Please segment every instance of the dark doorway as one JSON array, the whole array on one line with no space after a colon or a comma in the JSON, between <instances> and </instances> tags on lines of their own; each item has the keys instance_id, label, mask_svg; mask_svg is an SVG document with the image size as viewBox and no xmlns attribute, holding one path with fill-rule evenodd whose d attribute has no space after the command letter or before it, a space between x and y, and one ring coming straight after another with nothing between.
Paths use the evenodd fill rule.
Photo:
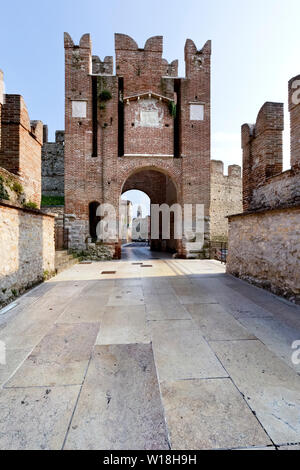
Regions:
<instances>
[{"instance_id":1,"label":"dark doorway","mask_svg":"<svg viewBox=\"0 0 300 470\"><path fill-rule=\"evenodd\" d=\"M89 204L89 224L90 238L91 236L93 242L97 242L97 226L100 220L100 217L96 215L98 207L101 204L95 201Z\"/></svg>"}]
</instances>

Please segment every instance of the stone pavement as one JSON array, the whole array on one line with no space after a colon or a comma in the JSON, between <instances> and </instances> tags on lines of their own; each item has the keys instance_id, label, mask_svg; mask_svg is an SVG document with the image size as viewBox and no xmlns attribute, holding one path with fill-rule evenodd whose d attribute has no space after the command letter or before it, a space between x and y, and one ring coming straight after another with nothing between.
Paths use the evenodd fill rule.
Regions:
<instances>
[{"instance_id":1,"label":"stone pavement","mask_svg":"<svg viewBox=\"0 0 300 470\"><path fill-rule=\"evenodd\" d=\"M5 341L7 364L0 367L0 449L140 449L155 450L166 449L183 450L206 449L300 449L300 367L292 363L292 342L300 339L300 308L225 274L224 266L215 261L152 259L161 256L134 247L125 249L124 260L120 261L76 265L22 297L15 308L0 316L0 341ZM114 275L101 273L115 270Z\"/></svg>"}]
</instances>

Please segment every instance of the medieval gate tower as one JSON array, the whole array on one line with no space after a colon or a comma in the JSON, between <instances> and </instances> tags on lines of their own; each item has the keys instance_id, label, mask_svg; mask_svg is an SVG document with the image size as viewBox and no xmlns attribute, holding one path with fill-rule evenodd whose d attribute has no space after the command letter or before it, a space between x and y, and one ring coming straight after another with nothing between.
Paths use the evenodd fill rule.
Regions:
<instances>
[{"instance_id":1,"label":"medieval gate tower","mask_svg":"<svg viewBox=\"0 0 300 470\"><path fill-rule=\"evenodd\" d=\"M186 78L178 78L178 60L169 63L162 58L163 38L158 36L147 39L144 49L140 49L133 39L123 34L115 34L116 70L114 74L112 57L105 57L103 61L92 55L92 46L89 34L82 36L78 47L66 32L65 37L65 210L70 248L84 248L88 239L94 235L97 220L96 211L99 204L108 203L118 208L121 194L132 189L143 190L150 198L152 204L200 204L204 205L205 225L205 240L209 240L210 168L210 70L211 42L207 42L201 50L197 50L193 40L187 39L185 47ZM176 240L152 240L153 249L174 249L183 257L195 254L190 239ZM116 241L114 245L116 257L120 256L120 242Z\"/></svg>"}]
</instances>

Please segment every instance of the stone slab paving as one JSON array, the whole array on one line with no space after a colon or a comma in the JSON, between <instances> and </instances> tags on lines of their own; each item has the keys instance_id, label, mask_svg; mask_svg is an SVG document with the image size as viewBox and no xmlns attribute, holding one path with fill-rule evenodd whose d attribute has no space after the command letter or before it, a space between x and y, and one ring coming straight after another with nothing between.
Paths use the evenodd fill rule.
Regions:
<instances>
[{"instance_id":1,"label":"stone slab paving","mask_svg":"<svg viewBox=\"0 0 300 470\"><path fill-rule=\"evenodd\" d=\"M208 341L244 339L255 339L256 337L245 328L219 304L195 304L193 305L187 305L186 308L190 313L195 323L199 328L204 336Z\"/></svg>"},{"instance_id":2,"label":"stone slab paving","mask_svg":"<svg viewBox=\"0 0 300 470\"><path fill-rule=\"evenodd\" d=\"M61 315L57 318L56 323L80 323L84 322L95 323L100 322L105 310L105 306L108 301L108 296L99 296L100 298L97 297L97 295L84 295L82 292L81 297L71 301Z\"/></svg>"},{"instance_id":3,"label":"stone slab paving","mask_svg":"<svg viewBox=\"0 0 300 470\"><path fill-rule=\"evenodd\" d=\"M182 321L168 321L150 322L151 333L156 364L160 381L205 378L227 377L228 375L219 361L205 340L200 334L192 320L184 320Z\"/></svg>"},{"instance_id":4,"label":"stone slab paving","mask_svg":"<svg viewBox=\"0 0 300 470\"><path fill-rule=\"evenodd\" d=\"M284 443L294 443L299 442L300 430L300 377L290 368L276 356L263 344L258 341L244 341L214 342L210 343L223 365L253 411L275 444L280 445Z\"/></svg>"},{"instance_id":5,"label":"stone slab paving","mask_svg":"<svg viewBox=\"0 0 300 470\"><path fill-rule=\"evenodd\" d=\"M252 331L268 348L283 359L286 363L291 364L291 346L294 342L299 340L299 329L295 329L294 325L289 325L288 322L279 320L272 318L244 318L239 321L246 327L248 331ZM300 364L294 364L293 368L300 374Z\"/></svg>"},{"instance_id":6,"label":"stone slab paving","mask_svg":"<svg viewBox=\"0 0 300 470\"><path fill-rule=\"evenodd\" d=\"M96 346L93 355L66 443L65 449L144 450L165 450L169 449L167 428L165 422L151 345L140 345L122 345Z\"/></svg>"},{"instance_id":7,"label":"stone slab paving","mask_svg":"<svg viewBox=\"0 0 300 470\"><path fill-rule=\"evenodd\" d=\"M168 425L170 432L170 438L172 449L177 450L202 449L229 449L256 446L263 446L272 445L272 443L230 379L206 380L165 382L161 385L163 401Z\"/></svg>"},{"instance_id":8,"label":"stone slab paving","mask_svg":"<svg viewBox=\"0 0 300 470\"><path fill-rule=\"evenodd\" d=\"M292 363L291 341L300 338L300 309L272 295L225 274L225 267L215 261L173 260L165 256L159 260L145 248L125 249L125 260L74 266L20 298L12 310L0 316L0 340L6 343L7 364L0 369L0 448L33 449L188 449L300 449L300 387L299 366ZM153 266L144 268L136 261ZM116 274L102 274L113 270Z\"/></svg>"},{"instance_id":9,"label":"stone slab paving","mask_svg":"<svg viewBox=\"0 0 300 470\"><path fill-rule=\"evenodd\" d=\"M58 450L62 449L64 441L80 389L80 386L47 388L43 387L39 388L11 389L2 390L0 394L0 450Z\"/></svg>"},{"instance_id":10,"label":"stone slab paving","mask_svg":"<svg viewBox=\"0 0 300 470\"><path fill-rule=\"evenodd\" d=\"M5 388L20 387L70 385L82 384L90 357L99 329L99 324L82 323L80 324L62 324L54 325L52 329L32 352L22 366L10 380L5 384Z\"/></svg>"},{"instance_id":11,"label":"stone slab paving","mask_svg":"<svg viewBox=\"0 0 300 470\"><path fill-rule=\"evenodd\" d=\"M101 323L101 327L96 342L97 345L127 344L146 343L150 343L151 339L150 338L149 328L146 319L145 306L138 306L132 305L129 310L128 307L106 307Z\"/></svg>"}]
</instances>

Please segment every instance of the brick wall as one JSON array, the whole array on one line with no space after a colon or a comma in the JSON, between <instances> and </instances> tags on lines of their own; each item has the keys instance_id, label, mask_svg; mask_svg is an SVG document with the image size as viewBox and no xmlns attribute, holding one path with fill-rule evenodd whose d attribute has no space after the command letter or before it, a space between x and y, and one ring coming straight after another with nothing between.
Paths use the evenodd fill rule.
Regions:
<instances>
[{"instance_id":1,"label":"brick wall","mask_svg":"<svg viewBox=\"0 0 300 470\"><path fill-rule=\"evenodd\" d=\"M129 100L125 107L125 117L124 136L125 146L124 151L125 155L163 155L174 156L174 120L170 114L168 107L168 103L161 101L153 96L150 98L142 97L141 99ZM145 133L145 127L147 130Z\"/></svg>"},{"instance_id":2,"label":"brick wall","mask_svg":"<svg viewBox=\"0 0 300 470\"><path fill-rule=\"evenodd\" d=\"M34 211L10 205L9 203L0 202L0 231L1 235L0 252L1 263L0 264L0 305L3 305L15 296L21 293L26 289L43 280L46 275L54 272L54 217L40 213L39 211Z\"/></svg>"},{"instance_id":3,"label":"brick wall","mask_svg":"<svg viewBox=\"0 0 300 470\"><path fill-rule=\"evenodd\" d=\"M0 68L0 151L1 153L2 143L1 135L2 119L2 107L4 103L4 85L3 72Z\"/></svg>"},{"instance_id":4,"label":"brick wall","mask_svg":"<svg viewBox=\"0 0 300 470\"><path fill-rule=\"evenodd\" d=\"M242 186L241 167L237 165L232 165L228 167L228 176L224 174L224 165L222 161L211 160L211 194L210 219L211 241L227 241L228 237L228 221L227 216L233 214L240 213L243 211L242 198Z\"/></svg>"},{"instance_id":5,"label":"brick wall","mask_svg":"<svg viewBox=\"0 0 300 470\"><path fill-rule=\"evenodd\" d=\"M55 138L55 142L48 142L45 138L42 149L42 194L48 196L64 196L64 131L56 131ZM47 134L46 130L44 130L44 136L48 135Z\"/></svg>"},{"instance_id":6,"label":"brick wall","mask_svg":"<svg viewBox=\"0 0 300 470\"><path fill-rule=\"evenodd\" d=\"M290 122L291 146L291 168L296 172L300 171L300 113L300 74L289 81L288 89L289 91L289 100Z\"/></svg>"},{"instance_id":7,"label":"brick wall","mask_svg":"<svg viewBox=\"0 0 300 470\"><path fill-rule=\"evenodd\" d=\"M300 198L299 188L300 184L300 114L300 74L289 81L288 87L291 134L291 169L282 174L282 132L284 128L283 117L283 104L266 102L260 111L255 125L243 124L242 129L243 169L243 200L244 210L254 210L299 204Z\"/></svg>"},{"instance_id":8,"label":"brick wall","mask_svg":"<svg viewBox=\"0 0 300 470\"><path fill-rule=\"evenodd\" d=\"M162 56L162 37L158 36L148 39L143 49L138 48L134 40L123 34L115 34L116 64L116 76L112 75L113 63L111 58L107 58L102 62L92 54L90 35L84 35L77 47L66 32L65 37L65 66L66 88L65 113L65 189L66 223L69 230L71 248L83 248L89 236L89 204L94 201L113 204L118 212L119 199L127 179L139 172L150 170L169 178L176 189L176 201L181 204L203 204L206 220L206 242L209 238L210 175L210 63L211 47L209 42L199 51L192 40L188 40L185 48L186 78L178 78L178 63L175 59L170 65ZM186 256L189 249L185 240L179 249L181 256ZM170 114L169 102L176 104L176 118ZM144 192L153 192L151 180L147 180L147 186L143 186ZM141 111L149 112L141 117Z\"/></svg>"},{"instance_id":9,"label":"brick wall","mask_svg":"<svg viewBox=\"0 0 300 470\"><path fill-rule=\"evenodd\" d=\"M18 95L5 95L5 103L2 107L1 116L1 137L0 160L0 166L12 173L19 176L23 186L27 201L35 202L40 207L41 193L41 148L43 140L43 124L39 121L30 121L25 103L22 97Z\"/></svg>"},{"instance_id":10,"label":"brick wall","mask_svg":"<svg viewBox=\"0 0 300 470\"><path fill-rule=\"evenodd\" d=\"M283 120L283 105L279 103L266 102L259 112L255 125L244 124L242 127L243 168L243 200L244 210L251 209L253 190L259 186L264 185L267 179L282 172L282 142Z\"/></svg>"}]
</instances>

